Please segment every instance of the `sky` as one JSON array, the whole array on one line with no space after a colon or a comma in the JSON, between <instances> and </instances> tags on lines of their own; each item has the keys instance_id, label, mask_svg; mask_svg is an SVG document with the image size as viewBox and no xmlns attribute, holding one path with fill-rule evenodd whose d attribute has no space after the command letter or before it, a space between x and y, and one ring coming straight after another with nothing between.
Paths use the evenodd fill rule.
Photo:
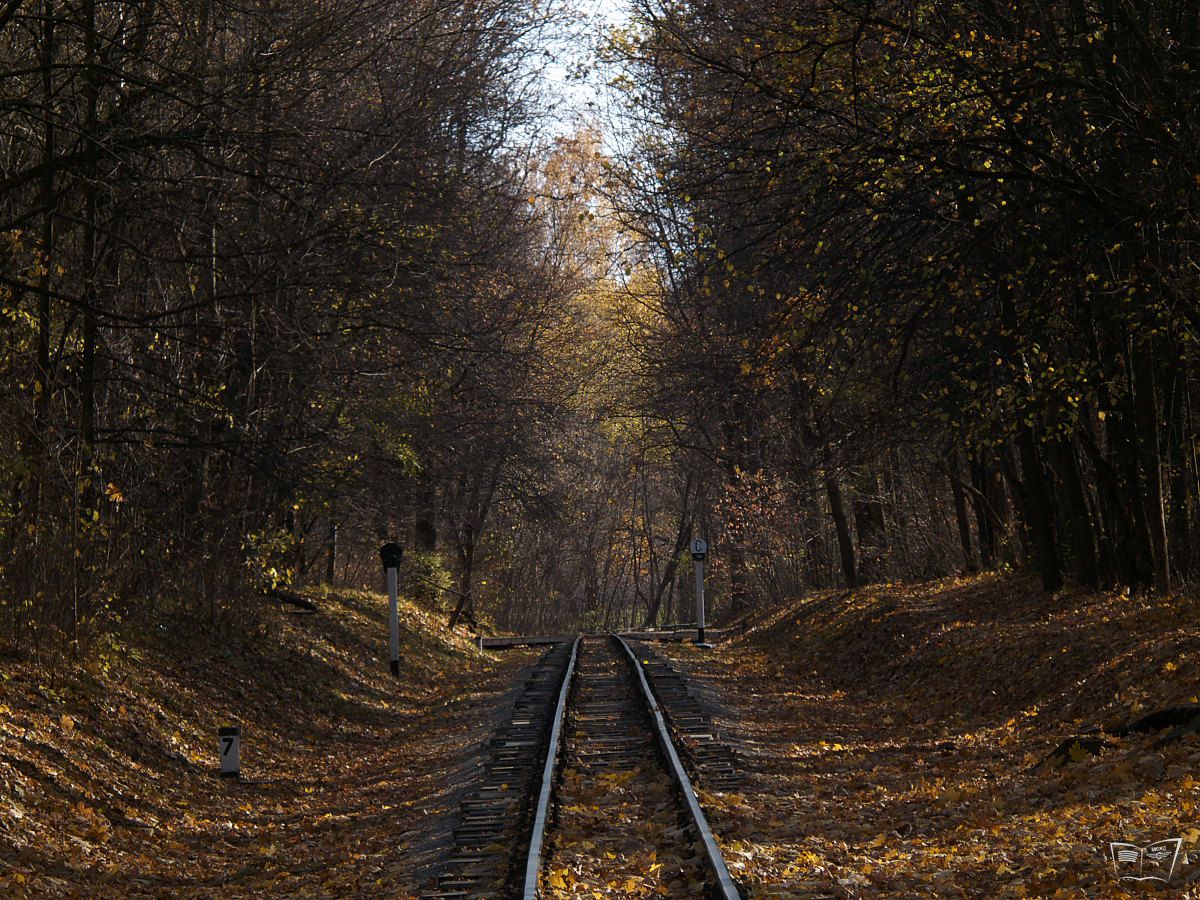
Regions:
<instances>
[{"instance_id":1,"label":"sky","mask_svg":"<svg viewBox=\"0 0 1200 900\"><path fill-rule=\"evenodd\" d=\"M572 77L571 73L581 65L588 63L605 30L624 23L627 18L626 0L574 0L573 6L579 10L584 24L580 28L581 33L568 36L550 49L556 58L543 72L545 82L544 91L555 107L552 129L555 134L571 134L581 122L593 119L607 106L611 98L602 74L593 72L584 82Z\"/></svg>"}]
</instances>

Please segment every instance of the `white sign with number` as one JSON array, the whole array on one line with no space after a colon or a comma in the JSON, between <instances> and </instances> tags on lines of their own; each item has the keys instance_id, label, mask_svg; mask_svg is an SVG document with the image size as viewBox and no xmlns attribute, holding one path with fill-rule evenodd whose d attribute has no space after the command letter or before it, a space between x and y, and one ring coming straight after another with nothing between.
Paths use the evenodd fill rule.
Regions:
<instances>
[{"instance_id":1,"label":"white sign with number","mask_svg":"<svg viewBox=\"0 0 1200 900\"><path fill-rule=\"evenodd\" d=\"M220 772L223 777L236 777L240 775L240 729L236 727L222 727L218 731L220 754Z\"/></svg>"}]
</instances>

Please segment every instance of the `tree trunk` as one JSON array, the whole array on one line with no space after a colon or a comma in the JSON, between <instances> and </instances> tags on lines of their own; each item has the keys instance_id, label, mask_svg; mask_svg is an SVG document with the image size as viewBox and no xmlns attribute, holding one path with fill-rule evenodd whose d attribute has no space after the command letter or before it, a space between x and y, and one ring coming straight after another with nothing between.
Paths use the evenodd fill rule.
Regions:
<instances>
[{"instance_id":1,"label":"tree trunk","mask_svg":"<svg viewBox=\"0 0 1200 900\"><path fill-rule=\"evenodd\" d=\"M983 451L979 449L973 456L970 464L972 481L971 499L978 530L981 566L986 569L990 568L995 564L999 526L999 518L989 501L993 493L989 489L990 477Z\"/></svg>"},{"instance_id":2,"label":"tree trunk","mask_svg":"<svg viewBox=\"0 0 1200 900\"><path fill-rule=\"evenodd\" d=\"M692 518L687 514L690 498L692 479L690 471L685 483L678 529L673 551L670 558L666 563L662 574L648 608L644 627L651 627L656 623L664 594L673 583L679 559L687 548L692 530Z\"/></svg>"},{"instance_id":3,"label":"tree trunk","mask_svg":"<svg viewBox=\"0 0 1200 900\"><path fill-rule=\"evenodd\" d=\"M824 484L837 539L843 577L848 588L855 588L859 586L855 550L839 484L826 452Z\"/></svg>"},{"instance_id":4,"label":"tree trunk","mask_svg":"<svg viewBox=\"0 0 1200 900\"><path fill-rule=\"evenodd\" d=\"M462 524L458 531L457 538L460 566L460 597L449 621L449 627L453 629L463 617L470 617L473 604L472 583L474 556L493 502L504 460L502 454L497 454L488 470L477 471L470 476L470 487L467 492L462 517Z\"/></svg>"},{"instance_id":5,"label":"tree trunk","mask_svg":"<svg viewBox=\"0 0 1200 900\"><path fill-rule=\"evenodd\" d=\"M42 154L42 173L40 181L41 229L41 264L38 287L34 421L35 451L38 457L34 465L33 487L30 508L31 522L37 529L45 486L52 388L50 348L51 344L52 279L56 263L55 248L55 201L54 194L56 149L54 64L55 58L55 8L53 0L44 0L42 7L42 96L44 123Z\"/></svg>"},{"instance_id":6,"label":"tree trunk","mask_svg":"<svg viewBox=\"0 0 1200 900\"><path fill-rule=\"evenodd\" d=\"M1172 403L1167 407L1170 443L1168 456L1170 471L1169 483L1170 497L1169 522L1169 541L1174 572L1184 581L1190 577L1192 565L1191 532L1189 501L1191 485L1189 479L1190 469L1188 455L1190 412L1190 396L1186 375L1176 367L1173 373L1174 389L1172 393Z\"/></svg>"},{"instance_id":7,"label":"tree trunk","mask_svg":"<svg viewBox=\"0 0 1200 900\"><path fill-rule=\"evenodd\" d=\"M1091 432L1085 428L1077 436L1092 467L1100 516L1103 526L1100 539L1099 568L1104 578L1126 585L1139 584L1139 578L1135 552L1131 549L1136 543L1136 526L1122 490L1118 473L1105 457Z\"/></svg>"},{"instance_id":8,"label":"tree trunk","mask_svg":"<svg viewBox=\"0 0 1200 900\"><path fill-rule=\"evenodd\" d=\"M1006 535L1015 534L1016 544L1010 550L1011 562L1022 566L1037 565L1034 556L1035 550L1032 542L1024 483L1019 471L1020 465L1018 449L1005 444L998 454L998 466L990 486L998 498L1009 499L1017 515L1017 527L1013 528L1007 520L1007 506L1003 506L1007 522L1002 532ZM992 500L994 506L1005 503L1002 499Z\"/></svg>"},{"instance_id":9,"label":"tree trunk","mask_svg":"<svg viewBox=\"0 0 1200 900\"><path fill-rule=\"evenodd\" d=\"M1158 405L1154 382L1152 351L1147 347L1134 347L1131 352L1136 395L1134 401L1136 429L1136 442L1142 477L1144 505L1153 569L1154 586L1156 591L1164 594L1170 591L1171 584L1162 478L1162 462L1158 436Z\"/></svg>"},{"instance_id":10,"label":"tree trunk","mask_svg":"<svg viewBox=\"0 0 1200 900\"><path fill-rule=\"evenodd\" d=\"M1063 585L1061 567L1055 541L1053 522L1054 510L1032 429L1023 425L1017 432L1017 445L1022 473L1022 482L1024 489L1024 512L1033 539L1035 561L1041 578L1043 590L1050 593L1059 590Z\"/></svg>"},{"instance_id":11,"label":"tree trunk","mask_svg":"<svg viewBox=\"0 0 1200 900\"><path fill-rule=\"evenodd\" d=\"M449 622L449 626L452 630L463 617L469 615L473 604L472 590L473 572L474 547L472 543L465 548L462 554L459 581L459 597Z\"/></svg>"},{"instance_id":12,"label":"tree trunk","mask_svg":"<svg viewBox=\"0 0 1200 900\"><path fill-rule=\"evenodd\" d=\"M884 552L885 518L878 475L872 473L864 481L863 490L854 492L852 504L857 541L857 564L859 579L869 581L880 576L886 557Z\"/></svg>"},{"instance_id":13,"label":"tree trunk","mask_svg":"<svg viewBox=\"0 0 1200 900\"><path fill-rule=\"evenodd\" d=\"M1094 526L1089 508L1076 454L1073 444L1067 441L1059 441L1054 446L1055 462L1063 492L1066 514L1064 518L1071 538L1072 555L1076 576L1080 584L1090 589L1096 589L1099 584Z\"/></svg>"},{"instance_id":14,"label":"tree trunk","mask_svg":"<svg viewBox=\"0 0 1200 900\"><path fill-rule=\"evenodd\" d=\"M337 521L331 518L328 526L327 553L325 577L325 584L332 586L335 582L336 568L336 563L338 548L338 526Z\"/></svg>"},{"instance_id":15,"label":"tree trunk","mask_svg":"<svg viewBox=\"0 0 1200 900\"><path fill-rule=\"evenodd\" d=\"M730 600L729 613L731 617L738 617L745 613L750 607L748 592L745 556L745 551L735 534L729 545L730 577ZM707 601L709 614L713 608L713 604Z\"/></svg>"},{"instance_id":16,"label":"tree trunk","mask_svg":"<svg viewBox=\"0 0 1200 900\"><path fill-rule=\"evenodd\" d=\"M431 553L436 552L438 539L437 522L437 486L429 479L422 489L418 492L417 507L414 525L414 540L415 548L418 552Z\"/></svg>"},{"instance_id":17,"label":"tree trunk","mask_svg":"<svg viewBox=\"0 0 1200 900\"><path fill-rule=\"evenodd\" d=\"M972 544L971 532L965 492L961 478L961 460L959 451L955 448L952 453L949 461L950 467L950 481L959 539L963 554L964 566L969 573L979 570Z\"/></svg>"},{"instance_id":18,"label":"tree trunk","mask_svg":"<svg viewBox=\"0 0 1200 900\"><path fill-rule=\"evenodd\" d=\"M99 89L95 0L84 0L83 10L86 66L85 81L85 123L83 139L86 146L84 174L83 259L84 270L82 356L80 379L80 429L84 447L83 465L89 468L95 445L95 399L96 385L95 368L99 264L98 205L99 189L99 139L97 124Z\"/></svg>"}]
</instances>

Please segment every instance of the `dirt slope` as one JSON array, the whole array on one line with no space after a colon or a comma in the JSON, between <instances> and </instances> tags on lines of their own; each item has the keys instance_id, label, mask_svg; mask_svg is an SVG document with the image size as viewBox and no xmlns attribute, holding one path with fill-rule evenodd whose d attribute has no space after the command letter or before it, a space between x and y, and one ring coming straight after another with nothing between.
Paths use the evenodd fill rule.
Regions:
<instances>
[{"instance_id":1,"label":"dirt slope","mask_svg":"<svg viewBox=\"0 0 1200 900\"><path fill-rule=\"evenodd\" d=\"M912 586L886 586L814 596L759 616L712 654L681 646L667 651L714 684L729 712L722 722L741 751L749 773L742 793L708 798L735 872L752 883L755 897L1123 897L1106 855L1109 840L1146 842L1180 835L1197 849L1200 741L1194 734L1160 751L1152 746L1160 734L1111 739L1112 748L1061 767L1037 765L1067 736L1162 706L1197 702L1200 607L1191 599L1147 599L1068 592L1049 599L1020 578L984 576ZM1200 896L1188 879L1200 876L1200 866L1185 865L1172 896Z\"/></svg>"},{"instance_id":2,"label":"dirt slope","mask_svg":"<svg viewBox=\"0 0 1200 900\"><path fill-rule=\"evenodd\" d=\"M231 638L214 652L212 640L170 644L152 637L107 672L73 670L55 677L43 666L0 659L0 895L246 897L257 895L406 896L418 889L417 878L436 853L474 746L487 735L498 697L530 655L518 651L493 660L480 657L467 637L447 636L439 622L407 603L403 610L402 678L398 681L385 671L385 602L374 594L345 592L319 599L320 613L300 616L285 608L269 614L264 634ZM215 776L218 725L241 724L243 773L266 784L231 784Z\"/></svg>"}]
</instances>

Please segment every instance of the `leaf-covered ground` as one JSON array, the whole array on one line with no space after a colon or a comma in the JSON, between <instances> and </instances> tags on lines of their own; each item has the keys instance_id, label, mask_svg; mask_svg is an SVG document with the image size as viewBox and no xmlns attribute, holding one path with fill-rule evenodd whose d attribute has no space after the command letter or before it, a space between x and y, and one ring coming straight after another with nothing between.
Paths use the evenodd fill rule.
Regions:
<instances>
[{"instance_id":1,"label":"leaf-covered ground","mask_svg":"<svg viewBox=\"0 0 1200 900\"><path fill-rule=\"evenodd\" d=\"M0 896L147 896L196 897L413 895L443 840L474 750L487 735L515 670L532 658L524 650L484 659L467 638L445 634L441 621L405 603L401 680L385 671L385 602L374 594L344 592L320 600L321 613L300 616L285 610L269 614L264 634L232 638L215 652L210 638L190 646L148 639L107 672L67 669L57 675L44 666L0 659ZM215 775L218 725L241 724L243 774L264 784L225 784Z\"/></svg>"},{"instance_id":2,"label":"leaf-covered ground","mask_svg":"<svg viewBox=\"0 0 1200 900\"><path fill-rule=\"evenodd\" d=\"M817 595L749 622L742 632L708 653L673 644L665 652L714 684L728 712L720 721L737 744L749 773L741 793L704 796L735 876L750 883L753 897L1122 897L1106 854L1110 839L1143 843L1179 835L1195 851L1200 833L1200 737L1193 735L1160 750L1152 746L1161 735L1133 735L1100 754L1059 766L1037 765L1066 737L1164 706L1197 702L1200 686L1195 664L1200 647L1200 605L1191 600L1066 593L1047 598L1022 578L983 576L911 586L886 586ZM1200 896L1199 856L1178 875L1171 896Z\"/></svg>"}]
</instances>

